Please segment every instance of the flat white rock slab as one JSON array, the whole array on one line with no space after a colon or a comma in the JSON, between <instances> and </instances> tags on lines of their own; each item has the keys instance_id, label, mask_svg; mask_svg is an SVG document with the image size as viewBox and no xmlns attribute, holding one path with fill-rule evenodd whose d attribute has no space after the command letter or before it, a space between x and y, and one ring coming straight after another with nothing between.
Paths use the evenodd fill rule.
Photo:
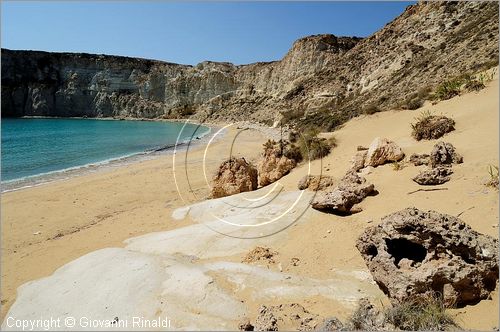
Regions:
<instances>
[{"instance_id":1,"label":"flat white rock slab","mask_svg":"<svg viewBox=\"0 0 500 332\"><path fill-rule=\"evenodd\" d=\"M226 198L202 202L173 212L176 218L189 217L200 223L171 231L153 233L127 240L127 248L111 248L95 251L65 265L48 277L27 283L19 288L16 301L10 309L2 325L2 330L22 330L12 324L17 320L31 320L50 319L59 320L59 324L51 324L50 330L235 330L239 321L246 315L247 307L232 291L218 284L218 279L235 287L235 292L250 288L253 300L264 303L268 300L278 298L284 302L319 295L334 300L347 307L353 307L360 297L377 297L379 291L370 276L360 271L337 271L332 279L320 280L272 271L258 266L227 262L222 258L247 251L259 244L271 244L281 238L286 237L286 228L298 221L307 222L302 216L308 208L311 192L279 192L276 196L260 190ZM210 263L199 263L200 258L212 258ZM73 328L67 324L68 317L74 320ZM261 233L274 235L261 237Z\"/></svg>"}]
</instances>

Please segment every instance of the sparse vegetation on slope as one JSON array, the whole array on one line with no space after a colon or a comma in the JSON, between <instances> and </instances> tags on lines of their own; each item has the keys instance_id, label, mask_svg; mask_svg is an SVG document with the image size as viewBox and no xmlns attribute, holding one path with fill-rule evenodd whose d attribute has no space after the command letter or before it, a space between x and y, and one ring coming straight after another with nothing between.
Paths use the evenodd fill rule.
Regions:
<instances>
[{"instance_id":1,"label":"sparse vegetation on slope","mask_svg":"<svg viewBox=\"0 0 500 332\"><path fill-rule=\"evenodd\" d=\"M318 137L318 131L308 131L303 135L303 139L300 140L299 143L300 150L304 159L313 160L325 157L330 153L332 147L336 145L335 139L328 139Z\"/></svg>"},{"instance_id":2,"label":"sparse vegetation on slope","mask_svg":"<svg viewBox=\"0 0 500 332\"><path fill-rule=\"evenodd\" d=\"M458 76L445 81L437 86L432 96L433 100L445 100L450 99L461 94L463 91L468 92L479 91L485 88L487 82L491 81L495 75L495 71L491 71L490 73L484 72L473 74L469 73L465 73Z\"/></svg>"},{"instance_id":3,"label":"sparse vegetation on slope","mask_svg":"<svg viewBox=\"0 0 500 332\"><path fill-rule=\"evenodd\" d=\"M441 331L460 328L451 315L446 312L446 307L441 298L437 295L417 298L412 300L396 304L390 307L380 310L376 308L365 298L360 300L358 306L346 323L344 324L335 318L326 319L321 330L329 331L338 330L348 331L351 330L360 330L367 331L386 330L433 331Z\"/></svg>"},{"instance_id":4,"label":"sparse vegetation on slope","mask_svg":"<svg viewBox=\"0 0 500 332\"><path fill-rule=\"evenodd\" d=\"M439 331L448 330L451 328L459 328L457 324L454 320L445 310L446 308L442 300L439 296L435 295L403 302L386 309L385 312L385 317L389 323L398 329L402 330L417 331Z\"/></svg>"},{"instance_id":5,"label":"sparse vegetation on slope","mask_svg":"<svg viewBox=\"0 0 500 332\"><path fill-rule=\"evenodd\" d=\"M303 160L313 160L325 157L330 153L331 149L338 145L335 136L331 136L329 139L318 137L319 131L317 130L308 130L301 134L295 130L289 133L289 142L284 149L284 155L289 158L299 162Z\"/></svg>"},{"instance_id":6,"label":"sparse vegetation on slope","mask_svg":"<svg viewBox=\"0 0 500 332\"><path fill-rule=\"evenodd\" d=\"M377 113L381 111L381 109L375 104L370 104L365 107L362 112L363 112L363 114L369 115Z\"/></svg>"},{"instance_id":7,"label":"sparse vegetation on slope","mask_svg":"<svg viewBox=\"0 0 500 332\"><path fill-rule=\"evenodd\" d=\"M393 169L394 171L398 171L403 169L404 167L404 163L399 161L397 161L392 163Z\"/></svg>"},{"instance_id":8,"label":"sparse vegetation on slope","mask_svg":"<svg viewBox=\"0 0 500 332\"><path fill-rule=\"evenodd\" d=\"M488 173L490 177L489 181L485 184L489 187L490 187L494 188L498 190L499 188L499 167L494 165L489 165L488 168Z\"/></svg>"},{"instance_id":9,"label":"sparse vegetation on slope","mask_svg":"<svg viewBox=\"0 0 500 332\"><path fill-rule=\"evenodd\" d=\"M430 87L426 87L419 89L418 92L412 94L406 99L404 104L400 106L402 107L401 108L410 110L414 110L419 108L423 106L424 102L428 99L430 95L431 89Z\"/></svg>"},{"instance_id":10,"label":"sparse vegetation on slope","mask_svg":"<svg viewBox=\"0 0 500 332\"><path fill-rule=\"evenodd\" d=\"M438 85L433 94L433 99L438 100L447 100L459 95L461 91L461 87L463 84L463 80L459 77L447 80Z\"/></svg>"}]
</instances>

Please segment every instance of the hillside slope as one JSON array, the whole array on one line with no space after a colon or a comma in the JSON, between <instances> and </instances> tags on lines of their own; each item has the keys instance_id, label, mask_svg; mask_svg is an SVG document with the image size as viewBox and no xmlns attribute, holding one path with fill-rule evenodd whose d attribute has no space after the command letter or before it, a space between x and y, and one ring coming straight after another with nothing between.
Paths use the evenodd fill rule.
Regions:
<instances>
[{"instance_id":1,"label":"hillside slope","mask_svg":"<svg viewBox=\"0 0 500 332\"><path fill-rule=\"evenodd\" d=\"M434 86L448 77L493 66L498 63L498 4L485 2L433 3L422 2L408 7L400 16L373 35L365 39L327 35L316 35L297 40L283 59L279 61L238 66L229 63L203 62L195 66L172 64L159 61L100 55L2 50L2 116L72 116L134 118L169 118L192 117L199 120L220 121L251 120L272 124L281 119L284 113L286 121L308 123L330 129L370 107L389 109L400 105L413 94L424 88Z\"/></svg>"}]
</instances>

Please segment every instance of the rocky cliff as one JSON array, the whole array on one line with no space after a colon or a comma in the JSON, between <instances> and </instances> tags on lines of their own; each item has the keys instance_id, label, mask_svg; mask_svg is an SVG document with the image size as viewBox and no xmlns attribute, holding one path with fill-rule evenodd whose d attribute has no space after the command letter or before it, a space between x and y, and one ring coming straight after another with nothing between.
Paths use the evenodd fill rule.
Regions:
<instances>
[{"instance_id":1,"label":"rocky cliff","mask_svg":"<svg viewBox=\"0 0 500 332\"><path fill-rule=\"evenodd\" d=\"M208 118L212 121L253 120L271 124L281 119L292 122L306 123L330 129L369 107L384 109L395 107L422 88L432 87L449 77L466 72L473 72L498 64L498 4L485 2L435 3L422 2L408 7L400 16L376 33L365 39L327 35L316 35L297 40L283 59L279 61L238 66L228 63L204 62L194 66L181 65L157 61L113 56L66 53L2 50L2 116L62 116L164 118L192 117L201 120Z\"/></svg>"}]
</instances>

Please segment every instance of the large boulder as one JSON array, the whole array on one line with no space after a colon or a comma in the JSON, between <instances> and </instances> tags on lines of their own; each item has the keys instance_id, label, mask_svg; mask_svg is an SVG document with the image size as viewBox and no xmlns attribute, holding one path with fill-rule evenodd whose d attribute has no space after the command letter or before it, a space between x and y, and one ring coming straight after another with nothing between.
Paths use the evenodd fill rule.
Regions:
<instances>
[{"instance_id":1,"label":"large boulder","mask_svg":"<svg viewBox=\"0 0 500 332\"><path fill-rule=\"evenodd\" d=\"M441 165L459 164L463 162L463 157L455 151L455 147L451 143L439 142L434 145L434 146L430 156L430 166L435 167Z\"/></svg>"},{"instance_id":2,"label":"large boulder","mask_svg":"<svg viewBox=\"0 0 500 332\"><path fill-rule=\"evenodd\" d=\"M426 116L421 119L415 124L412 125L413 130L411 135L418 141L424 139L430 140L431 139L436 139L441 137L445 134L454 130L455 120L451 119L444 116L440 116L430 115L431 116Z\"/></svg>"},{"instance_id":3,"label":"large boulder","mask_svg":"<svg viewBox=\"0 0 500 332\"><path fill-rule=\"evenodd\" d=\"M449 167L440 167L430 168L422 171L416 176L412 180L421 185L437 185L442 184L450 180L450 175L454 173Z\"/></svg>"},{"instance_id":4,"label":"large boulder","mask_svg":"<svg viewBox=\"0 0 500 332\"><path fill-rule=\"evenodd\" d=\"M213 179L212 190L212 198L219 198L243 192L251 191L257 189L257 169L243 158L230 158L222 163Z\"/></svg>"},{"instance_id":5,"label":"large boulder","mask_svg":"<svg viewBox=\"0 0 500 332\"><path fill-rule=\"evenodd\" d=\"M303 190L307 189L313 191L324 190L336 184L337 181L333 177L326 175L306 175L299 180L298 187L299 190Z\"/></svg>"},{"instance_id":6,"label":"large boulder","mask_svg":"<svg viewBox=\"0 0 500 332\"><path fill-rule=\"evenodd\" d=\"M312 201L311 205L314 209L339 214L346 214L351 212L351 208L356 204L360 203L367 196L375 192L373 184L367 183L365 178L359 176L356 172L351 170L341 179L338 185L330 190L322 191L317 194Z\"/></svg>"},{"instance_id":7,"label":"large boulder","mask_svg":"<svg viewBox=\"0 0 500 332\"><path fill-rule=\"evenodd\" d=\"M370 145L365 158L364 162L364 166L371 166L375 167L390 162L396 162L402 160L405 156L403 152L399 146L395 143L385 138L376 137Z\"/></svg>"},{"instance_id":8,"label":"large boulder","mask_svg":"<svg viewBox=\"0 0 500 332\"><path fill-rule=\"evenodd\" d=\"M472 304L487 298L496 286L498 278L498 241L492 237L476 232L458 218L432 211L425 212L414 208L408 208L384 217L379 225L366 228L357 241L356 245L376 282L384 293L395 303L421 296L427 296L441 293L446 304L461 306Z\"/></svg>"},{"instance_id":9,"label":"large boulder","mask_svg":"<svg viewBox=\"0 0 500 332\"><path fill-rule=\"evenodd\" d=\"M264 146L264 151L257 166L258 172L258 182L260 186L265 186L274 182L290 172L296 165L296 161L285 156L284 152L285 148L279 145L281 143L270 140Z\"/></svg>"}]
</instances>

